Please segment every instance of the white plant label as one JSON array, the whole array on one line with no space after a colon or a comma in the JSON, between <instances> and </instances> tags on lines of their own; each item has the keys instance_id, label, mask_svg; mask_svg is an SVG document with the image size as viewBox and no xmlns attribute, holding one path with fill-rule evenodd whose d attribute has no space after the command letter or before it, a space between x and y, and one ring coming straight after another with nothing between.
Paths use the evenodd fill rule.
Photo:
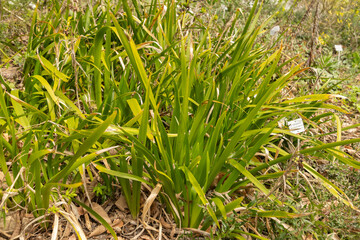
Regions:
<instances>
[{"instance_id":1,"label":"white plant label","mask_svg":"<svg viewBox=\"0 0 360 240\"><path fill-rule=\"evenodd\" d=\"M270 31L270 35L273 36L278 34L280 30L280 27L278 26L273 27Z\"/></svg>"},{"instance_id":2,"label":"white plant label","mask_svg":"<svg viewBox=\"0 0 360 240\"><path fill-rule=\"evenodd\" d=\"M299 119L291 120L293 121L288 121L288 125L291 132L295 134L297 134L305 131L304 124L303 125L303 121L300 117Z\"/></svg>"},{"instance_id":3,"label":"white plant label","mask_svg":"<svg viewBox=\"0 0 360 240\"><path fill-rule=\"evenodd\" d=\"M336 45L334 46L337 53L338 52L342 52L343 50L343 49L342 45Z\"/></svg>"}]
</instances>

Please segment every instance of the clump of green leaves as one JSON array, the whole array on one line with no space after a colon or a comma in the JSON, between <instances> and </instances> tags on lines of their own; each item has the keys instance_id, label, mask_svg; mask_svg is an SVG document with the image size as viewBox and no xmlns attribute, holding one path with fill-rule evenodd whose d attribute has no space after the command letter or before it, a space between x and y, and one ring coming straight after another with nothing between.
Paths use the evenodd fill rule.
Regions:
<instances>
[{"instance_id":1,"label":"clump of green leaves","mask_svg":"<svg viewBox=\"0 0 360 240\"><path fill-rule=\"evenodd\" d=\"M13 183L9 173L25 175L26 182L34 191L25 189L13 199L20 204L24 204L41 216L59 197L58 192L68 188L80 188L90 163L101 173L105 182L113 181L120 184L133 218L138 217L140 212L140 196L143 183L153 188L160 182L162 189L160 199L180 227L224 229L225 234L236 238L243 234L252 236L259 235L250 231L230 230L223 223L233 211L244 208L246 212L243 222L254 216L292 218L301 217L301 213L265 209L261 203L267 201L281 206L284 200L277 197L265 182L278 179L288 174L292 166L302 163L307 172L327 186L332 194L353 208L343 192L298 156L326 153L355 168L360 168L359 163L339 150L338 146L360 141L356 139L341 141L341 123L335 113L314 116L319 109L343 110L326 102L336 95L318 94L289 99L283 96L282 91L294 76L305 70L298 64L282 70L291 60L281 63L281 49L270 49L256 42L267 22L258 25L261 5L255 2L242 29L238 30L239 12L215 35L208 32L214 20L204 23L174 1L159 2L154 0L147 5L124 1L114 4L99 1L84 10L77 11L66 2L53 1L53 11L42 17L34 13L24 69L25 91L13 90L2 81L6 90L0 89L1 118L2 128L11 141L0 141L0 165L7 177L9 187ZM298 116L304 120L307 128L315 128L329 114L338 121L338 142L325 144L315 136L294 134L287 129L278 127L278 122L285 117ZM251 201L237 195L237 190L247 187L254 188L258 199ZM18 189L26 184L21 177L14 186ZM5 156L9 159L16 159L8 169ZM75 198L71 199L90 211L88 207ZM289 148L282 147L285 140ZM109 225L101 222L113 233ZM296 142L304 143L294 148ZM116 148L116 154L108 153Z\"/></svg>"}]
</instances>

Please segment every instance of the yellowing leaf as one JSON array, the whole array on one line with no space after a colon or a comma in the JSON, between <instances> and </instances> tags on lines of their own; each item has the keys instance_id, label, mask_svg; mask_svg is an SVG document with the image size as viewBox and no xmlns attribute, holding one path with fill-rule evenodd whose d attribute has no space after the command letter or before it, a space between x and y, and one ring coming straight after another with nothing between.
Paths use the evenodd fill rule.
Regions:
<instances>
[{"instance_id":1,"label":"yellowing leaf","mask_svg":"<svg viewBox=\"0 0 360 240\"><path fill-rule=\"evenodd\" d=\"M34 78L38 80L47 91L51 98L54 102L55 103L59 106L59 101L50 85L47 81L47 80L43 78L43 77L39 75L34 75L36 76L31 76Z\"/></svg>"}]
</instances>

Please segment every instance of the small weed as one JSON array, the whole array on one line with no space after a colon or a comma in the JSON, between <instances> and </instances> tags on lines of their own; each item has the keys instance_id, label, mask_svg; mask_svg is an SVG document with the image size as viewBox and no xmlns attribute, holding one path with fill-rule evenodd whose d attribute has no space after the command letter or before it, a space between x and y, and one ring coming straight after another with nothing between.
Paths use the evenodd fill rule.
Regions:
<instances>
[{"instance_id":1,"label":"small weed","mask_svg":"<svg viewBox=\"0 0 360 240\"><path fill-rule=\"evenodd\" d=\"M100 203L104 203L111 195L112 191L106 186L100 183L99 183L94 187L93 191L95 194L95 195Z\"/></svg>"}]
</instances>

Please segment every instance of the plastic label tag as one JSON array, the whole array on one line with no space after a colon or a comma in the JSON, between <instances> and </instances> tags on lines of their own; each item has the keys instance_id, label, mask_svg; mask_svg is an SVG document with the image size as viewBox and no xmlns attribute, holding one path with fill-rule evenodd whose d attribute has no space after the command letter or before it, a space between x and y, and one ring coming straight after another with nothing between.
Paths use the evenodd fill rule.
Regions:
<instances>
[{"instance_id":1,"label":"plastic label tag","mask_svg":"<svg viewBox=\"0 0 360 240\"><path fill-rule=\"evenodd\" d=\"M270 31L270 35L273 36L277 35L279 33L280 29L280 27L278 26L273 27Z\"/></svg>"},{"instance_id":2,"label":"plastic label tag","mask_svg":"<svg viewBox=\"0 0 360 240\"><path fill-rule=\"evenodd\" d=\"M295 134L297 134L305 131L304 124L303 125L303 121L300 117L299 119L291 120L293 121L288 121L288 125L291 132Z\"/></svg>"},{"instance_id":3,"label":"plastic label tag","mask_svg":"<svg viewBox=\"0 0 360 240\"><path fill-rule=\"evenodd\" d=\"M335 46L335 51L338 52L342 52L343 50L343 49L342 45L335 45L334 48Z\"/></svg>"}]
</instances>

